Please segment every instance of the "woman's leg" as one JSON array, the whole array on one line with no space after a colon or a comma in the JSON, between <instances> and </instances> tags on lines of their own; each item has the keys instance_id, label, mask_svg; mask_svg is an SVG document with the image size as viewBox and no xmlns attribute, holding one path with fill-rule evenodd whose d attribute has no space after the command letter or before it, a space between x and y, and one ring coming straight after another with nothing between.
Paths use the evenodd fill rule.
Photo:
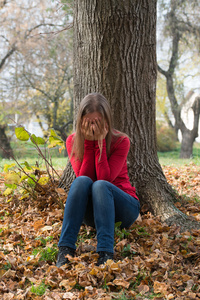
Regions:
<instances>
[{"instance_id":1,"label":"woman's leg","mask_svg":"<svg viewBox=\"0 0 200 300\"><path fill-rule=\"evenodd\" d=\"M91 188L93 181L89 177L85 176L81 176L76 178L72 184L68 194L67 200L65 206L64 216L61 234L58 246L60 247L65 246L69 247L73 249L76 249L75 245L77 238L78 233L84 217L89 197L91 193Z\"/></svg>"},{"instance_id":2,"label":"woman's leg","mask_svg":"<svg viewBox=\"0 0 200 300\"><path fill-rule=\"evenodd\" d=\"M130 227L132 223L136 220L139 214L140 204L138 200L131 196L112 184L106 181L100 180L93 183L92 188L92 194L94 215L95 225L97 232L97 252L104 251L108 252L113 253L114 239L114 230L115 222L122 222L121 227Z\"/></svg>"}]
</instances>

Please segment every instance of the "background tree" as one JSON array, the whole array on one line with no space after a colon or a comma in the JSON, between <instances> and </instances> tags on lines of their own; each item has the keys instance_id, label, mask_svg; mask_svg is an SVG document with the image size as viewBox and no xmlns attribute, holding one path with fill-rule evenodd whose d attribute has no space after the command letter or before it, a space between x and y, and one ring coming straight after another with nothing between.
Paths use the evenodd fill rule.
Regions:
<instances>
[{"instance_id":1,"label":"background tree","mask_svg":"<svg viewBox=\"0 0 200 300\"><path fill-rule=\"evenodd\" d=\"M61 83L62 81L66 83L66 70L71 68L64 65L60 65L69 59L69 55L64 56L64 46L62 54L63 61L59 60L59 70L55 71L55 64L52 63L53 55L55 59L55 53L59 53L61 47L57 50L54 43L48 37L52 38L52 34L65 29L68 21L64 10L65 6L57 2L53 4L51 0L36 0L34 3L23 0L18 1L5 1L1 3L2 7L0 11L1 27L2 29L0 37L0 68L1 76L0 80L1 88L1 101L12 103L11 106L18 110L18 104L24 101L26 108L30 103L32 94L24 89L24 81L21 75L25 75L22 71L22 66L30 67L32 62L32 67L35 72L29 72L36 76L41 80L41 85L47 71L47 62L49 66L49 72L52 72L51 77L56 76L57 82L54 80L58 85L56 89L57 94L62 95L59 99L64 110L67 104L65 105L63 96L66 91ZM10 148L8 136L7 118L6 122L2 123L2 129L0 132L0 139L7 140L3 145ZM40 57L43 46L43 59L45 54L50 57L45 57L46 66L44 67ZM26 112L26 118L28 117L27 110L22 114L18 115L18 121L23 123L23 118ZM61 114L55 109L53 113L61 118ZM68 81L70 81L71 76L68 71ZM39 57L41 69L38 67ZM52 85L52 78L49 82L49 85ZM58 95L55 99L54 103L58 100ZM46 49L48 50L48 54L44 51ZM26 78L30 80L26 73ZM62 124L58 129L62 129ZM55 89L55 85L51 87ZM59 42L57 37L56 42ZM46 42L46 47L44 46ZM30 109L29 116L30 118Z\"/></svg>"},{"instance_id":2,"label":"background tree","mask_svg":"<svg viewBox=\"0 0 200 300\"><path fill-rule=\"evenodd\" d=\"M194 117L193 128L189 129L182 118L181 111L183 106L188 99L184 94L183 88L179 94L179 90L181 73L180 65L183 65L183 59L185 65L191 56L197 56L197 52L199 48L200 36L200 27L197 26L199 18L200 5L196 0L192 1L186 1L188 0L180 1L170 0L169 2L161 1L162 8L165 12L164 25L164 36L171 39L170 43L171 45L169 62L167 67L165 62L158 66L158 71L165 76L168 97L170 101L172 113L174 117L175 123L173 124L169 115L165 112L165 117L170 125L173 126L177 135L180 129L182 137L181 144L180 158L192 158L193 144L198 134L198 129L200 109L200 98L197 97L192 107ZM191 69L191 62L185 71L186 75L190 75Z\"/></svg>"},{"instance_id":3,"label":"background tree","mask_svg":"<svg viewBox=\"0 0 200 300\"><path fill-rule=\"evenodd\" d=\"M53 128L58 131L62 138L66 141L66 137L65 127L71 123L73 119L73 107L72 103L73 97L72 66L72 36L70 31L65 31L49 39L44 38L40 39L40 35L34 42L34 54L29 46L23 54L26 58L18 73L17 77L20 78L20 86L23 87L28 95L28 104L30 108L37 117L42 130L45 135L49 128ZM47 126L47 130L43 128L42 119ZM66 45L66 41L68 41L67 48Z\"/></svg>"},{"instance_id":4,"label":"background tree","mask_svg":"<svg viewBox=\"0 0 200 300\"><path fill-rule=\"evenodd\" d=\"M155 101L157 68L156 57L156 0L129 1L103 0L97 2L86 0L75 0L74 5L74 106L76 111L82 98L88 93L97 91L103 94L109 101L113 111L115 127L127 133L131 139L131 146L129 158L130 167L129 172L131 182L135 185L141 202L155 215L160 215L162 220L170 224L175 223L181 225L183 230L185 225L190 226L188 218L173 206L175 196L174 192L167 182L157 157L155 115ZM74 177L69 164L64 172L60 186L65 183L67 188Z\"/></svg>"}]
</instances>

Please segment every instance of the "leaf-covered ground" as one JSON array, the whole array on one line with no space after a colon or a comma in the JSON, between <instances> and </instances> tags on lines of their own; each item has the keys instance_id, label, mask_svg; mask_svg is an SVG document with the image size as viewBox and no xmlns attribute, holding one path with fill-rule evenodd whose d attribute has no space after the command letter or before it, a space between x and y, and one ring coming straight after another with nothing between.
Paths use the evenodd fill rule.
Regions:
<instances>
[{"instance_id":1,"label":"leaf-covered ground","mask_svg":"<svg viewBox=\"0 0 200 300\"><path fill-rule=\"evenodd\" d=\"M130 229L121 231L116 226L115 239L115 261L108 261L105 266L96 267L97 256L95 252L96 242L95 231L91 228L82 226L78 240L76 258L70 258L70 264L66 265L59 269L55 265L58 241L62 223L63 211L60 207L59 201L65 201L66 195L63 190L48 186L42 193L38 193L37 199L30 198L21 200L16 196L11 199L3 195L3 173L0 177L0 281L0 299L6 300L15 299L42 299L49 300L54 299L58 300L63 299L122 299L200 299L200 231L196 230L180 234L178 228L168 226L160 223L159 219L148 213L144 214ZM172 167L164 166L164 171L169 182L182 196L175 205L185 213L193 216L200 222L200 168L192 164L184 167ZM58 202L58 193L60 198Z\"/></svg>"}]
</instances>

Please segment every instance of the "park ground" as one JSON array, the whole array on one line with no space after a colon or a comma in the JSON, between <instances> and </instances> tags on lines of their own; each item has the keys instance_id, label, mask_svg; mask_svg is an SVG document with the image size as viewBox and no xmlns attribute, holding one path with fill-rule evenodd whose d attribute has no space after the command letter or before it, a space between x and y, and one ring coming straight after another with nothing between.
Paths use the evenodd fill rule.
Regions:
<instances>
[{"instance_id":1,"label":"park ground","mask_svg":"<svg viewBox=\"0 0 200 300\"><path fill-rule=\"evenodd\" d=\"M42 299L47 300L74 299L102 299L106 300L147 299L200 299L200 230L189 232L180 233L179 228L175 227L170 227L160 222L159 217L155 217L142 209L141 216L129 230L120 230L117 223L115 230L115 261L108 261L105 266L96 267L97 256L95 252L96 242L96 231L90 227L82 226L78 237L76 257L70 258L70 263L59 269L55 265L58 248L57 247L63 216L62 204L66 199L65 191L57 188L57 181L55 185L48 183L43 186L43 191L36 190L35 194L22 198L17 193L7 196L3 195L4 187L4 174L3 171L0 175L0 298L4 300L17 299ZM161 163L168 182L176 189L179 195L175 204L180 210L200 221L200 164L193 160L175 164L167 158L163 157Z\"/></svg>"}]
</instances>

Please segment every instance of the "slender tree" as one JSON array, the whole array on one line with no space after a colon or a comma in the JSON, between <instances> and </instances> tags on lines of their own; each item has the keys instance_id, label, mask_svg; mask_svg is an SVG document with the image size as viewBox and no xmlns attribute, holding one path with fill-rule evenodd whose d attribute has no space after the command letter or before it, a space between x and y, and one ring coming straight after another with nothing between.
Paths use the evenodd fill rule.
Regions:
<instances>
[{"instance_id":1,"label":"slender tree","mask_svg":"<svg viewBox=\"0 0 200 300\"><path fill-rule=\"evenodd\" d=\"M98 1L82 0L75 0L74 5L74 106L76 111L82 98L88 93L97 91L102 93L109 101L113 111L115 127L127 133L131 139L131 146L129 158L129 170L130 180L136 187L141 203L146 205L153 214L160 215L162 220L170 224L175 223L181 225L182 231L186 222L188 227L192 226L192 222L173 205L175 195L171 187L167 182L158 160L156 148L155 101L157 68L156 57L156 0L129 1L125 0L102 0ZM63 174L60 186L69 187L74 176L69 164Z\"/></svg>"}]
</instances>

